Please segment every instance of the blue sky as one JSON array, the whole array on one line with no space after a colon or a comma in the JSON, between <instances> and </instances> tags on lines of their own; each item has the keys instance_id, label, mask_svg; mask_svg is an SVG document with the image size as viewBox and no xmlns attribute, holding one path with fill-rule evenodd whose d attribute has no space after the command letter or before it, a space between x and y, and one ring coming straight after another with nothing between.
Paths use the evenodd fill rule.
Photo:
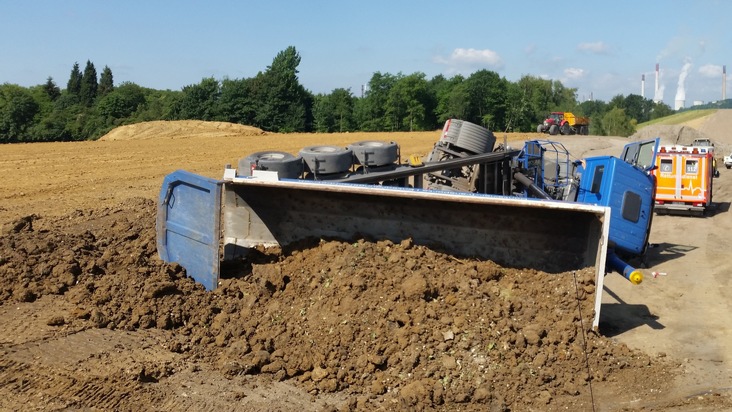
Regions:
<instances>
[{"instance_id":1,"label":"blue sky","mask_svg":"<svg viewBox=\"0 0 732 412\"><path fill-rule=\"evenodd\" d=\"M434 1L380 0L358 1L293 0L241 1L69 1L0 0L0 82L30 86L41 84L50 76L64 89L74 62L78 62L82 70L89 59L100 74L104 66L112 68L115 84L127 81L149 88L179 90L204 78L249 78L266 69L278 52L292 45L300 54L299 78L302 86L315 93L328 93L336 88L349 88L357 96L374 72L397 74L425 73L428 79L440 74L448 77L488 69L513 82L528 74L561 81L565 86L578 89L578 98L609 101L614 95L642 94L641 77L645 75L645 98L659 98L674 109L675 100L681 96L688 107L695 101L714 101L722 98L722 67L727 64L732 72L732 2L723 0L549 1ZM655 87L655 64L660 64L658 92Z\"/></svg>"}]
</instances>

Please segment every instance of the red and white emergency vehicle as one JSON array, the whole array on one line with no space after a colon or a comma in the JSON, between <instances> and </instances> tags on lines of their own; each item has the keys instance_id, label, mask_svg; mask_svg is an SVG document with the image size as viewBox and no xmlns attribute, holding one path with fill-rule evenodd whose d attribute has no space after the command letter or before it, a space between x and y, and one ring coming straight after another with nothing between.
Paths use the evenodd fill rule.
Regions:
<instances>
[{"instance_id":1,"label":"red and white emergency vehicle","mask_svg":"<svg viewBox=\"0 0 732 412\"><path fill-rule=\"evenodd\" d=\"M713 178L715 173L714 146L698 146L666 145L659 148L656 159L656 167L652 170L657 182L654 211L658 214L666 214L675 213L702 216L711 204L713 191Z\"/></svg>"}]
</instances>

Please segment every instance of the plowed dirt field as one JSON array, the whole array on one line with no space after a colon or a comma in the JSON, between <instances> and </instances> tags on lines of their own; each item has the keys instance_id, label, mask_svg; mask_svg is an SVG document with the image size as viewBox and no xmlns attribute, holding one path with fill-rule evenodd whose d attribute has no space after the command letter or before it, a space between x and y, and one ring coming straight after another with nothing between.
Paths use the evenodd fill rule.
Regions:
<instances>
[{"instance_id":1,"label":"plowed dirt field","mask_svg":"<svg viewBox=\"0 0 732 412\"><path fill-rule=\"evenodd\" d=\"M591 270L559 274L503 267L489 261L459 259L409 242L318 241L255 251L246 272L224 280L219 288L210 293L187 277L182 267L158 260L155 239L156 200L164 175L180 168L211 177L221 177L225 165L256 151L276 149L295 153L302 147L317 144L344 145L362 140L392 140L400 144L402 156L428 153L440 132L379 134L266 134L257 129L223 123L187 122L155 122L119 128L98 142L0 145L0 226L0 410L169 410L174 411L471 410L519 411L732 410L732 338L729 327L730 228L731 173L724 168L715 182L715 208L704 218L661 216L654 218L646 281L635 287L616 274L608 274L604 291L596 291ZM669 141L692 139L702 131L718 144L718 158L732 146L730 111L721 111L688 127L660 127L644 131ZM627 138L571 136L560 138L576 157L619 153ZM600 333L590 331L594 293L604 293ZM504 136L510 144L547 136L530 134Z\"/></svg>"}]
</instances>

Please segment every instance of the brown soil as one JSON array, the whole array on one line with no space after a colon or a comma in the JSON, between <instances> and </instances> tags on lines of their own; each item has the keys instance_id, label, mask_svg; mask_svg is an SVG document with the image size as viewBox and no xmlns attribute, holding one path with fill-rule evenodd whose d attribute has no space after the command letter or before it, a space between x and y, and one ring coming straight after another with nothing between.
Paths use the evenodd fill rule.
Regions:
<instances>
[{"instance_id":1,"label":"brown soil","mask_svg":"<svg viewBox=\"0 0 732 412\"><path fill-rule=\"evenodd\" d=\"M0 410L552 410L730 410L729 332L724 324L727 292L705 293L688 285L687 276L704 283L704 274L682 271L701 265L690 249L670 258L671 247L693 242L700 250L713 247L699 240L711 236L726 243L721 231L730 227L724 208L706 219L659 217L653 222L651 266L669 273L633 288L618 275L607 275L611 296L603 308L600 334L589 331L595 287L590 270L550 275L538 270L503 268L489 261L458 259L405 241L401 243L312 239L283 249L259 249L244 266L226 268L230 275L216 291L208 292L185 276L183 268L158 260L155 244L155 199L163 175L179 167L217 178L226 164L255 151L274 148L293 152L309 144L344 144L365 139L396 140L405 153L426 153L440 133L409 134L277 135L205 136L187 138L0 146L0 169L9 184L0 187L0 331ZM625 139L567 137L565 143L578 157L605 151L617 153ZM727 245L709 251L705 269L722 285L729 285L710 256ZM721 206L731 198L725 173L715 182ZM707 323L691 326L682 321L685 312L693 320L700 311L708 315ZM691 312L678 293L699 298ZM704 223L697 236L686 229L699 221ZM510 141L521 141L525 136L509 136Z\"/></svg>"}]
</instances>

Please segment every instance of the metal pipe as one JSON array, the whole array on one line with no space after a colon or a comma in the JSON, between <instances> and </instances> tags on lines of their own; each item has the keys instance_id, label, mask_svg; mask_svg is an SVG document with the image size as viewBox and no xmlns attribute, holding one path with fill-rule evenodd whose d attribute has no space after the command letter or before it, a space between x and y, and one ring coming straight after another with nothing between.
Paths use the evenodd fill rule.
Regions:
<instances>
[{"instance_id":1,"label":"metal pipe","mask_svg":"<svg viewBox=\"0 0 732 412\"><path fill-rule=\"evenodd\" d=\"M526 187L531 193L540 198L546 200L555 200L544 191L525 175L519 172L514 173L514 178L520 183Z\"/></svg>"},{"instance_id":2,"label":"metal pipe","mask_svg":"<svg viewBox=\"0 0 732 412\"><path fill-rule=\"evenodd\" d=\"M631 282L632 284L637 285L641 283L643 279L643 275L641 271L632 267L621 259L617 255L612 249L608 249L607 254L607 265L609 266Z\"/></svg>"},{"instance_id":3,"label":"metal pipe","mask_svg":"<svg viewBox=\"0 0 732 412\"><path fill-rule=\"evenodd\" d=\"M435 162L426 162L421 166L415 167L400 165L393 171L377 172L361 175L354 175L341 179L335 179L330 182L349 183L375 183L381 181L407 177L436 171L462 167L463 166L496 162L507 160L513 158L518 155L520 151L493 152L473 155Z\"/></svg>"}]
</instances>

